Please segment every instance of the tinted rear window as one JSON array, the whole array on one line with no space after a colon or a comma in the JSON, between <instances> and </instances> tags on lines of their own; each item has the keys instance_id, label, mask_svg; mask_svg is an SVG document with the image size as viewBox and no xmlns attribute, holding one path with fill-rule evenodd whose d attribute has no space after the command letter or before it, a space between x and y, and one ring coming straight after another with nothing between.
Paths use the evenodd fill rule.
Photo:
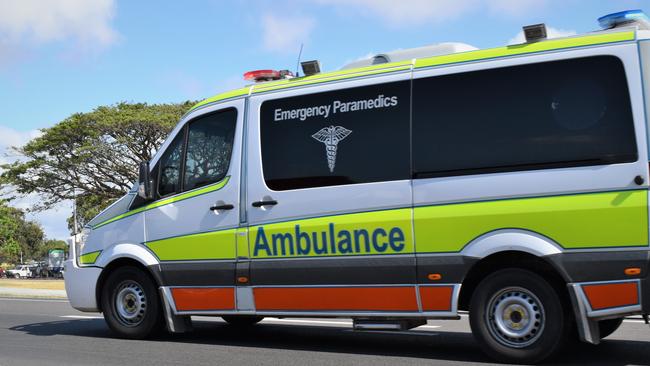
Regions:
<instances>
[{"instance_id":1,"label":"tinted rear window","mask_svg":"<svg viewBox=\"0 0 650 366\"><path fill-rule=\"evenodd\" d=\"M619 163L637 161L637 153L628 88L622 61L612 56L599 56L417 79L413 82L413 160L415 177L429 177Z\"/></svg>"}]
</instances>

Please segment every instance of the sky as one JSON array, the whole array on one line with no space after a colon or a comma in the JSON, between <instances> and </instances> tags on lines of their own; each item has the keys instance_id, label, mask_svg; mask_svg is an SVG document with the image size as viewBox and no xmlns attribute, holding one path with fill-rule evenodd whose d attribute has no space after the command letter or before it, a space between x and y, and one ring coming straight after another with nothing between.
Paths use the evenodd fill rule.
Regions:
<instances>
[{"instance_id":1,"label":"sky","mask_svg":"<svg viewBox=\"0 0 650 366\"><path fill-rule=\"evenodd\" d=\"M304 45L302 60L319 59L324 71L335 70L349 62L378 53L445 42L463 42L479 48L497 47L522 40L521 26L545 22L551 36L562 36L598 30L597 18L608 13L629 9L642 9L650 13L650 0L293 0L190 0L186 1L120 0L0 0L0 163L15 160L6 147L21 145L38 134L40 129L50 127L74 113L92 111L95 107L124 101L155 103L178 102L203 99L219 92L245 85L242 76L245 71L270 68L295 70L300 46ZM56 209L30 214L30 218L39 221L49 238L65 239L69 236L65 220L70 214L70 202L62 202ZM38 197L28 197L13 204L28 209Z\"/></svg>"}]
</instances>

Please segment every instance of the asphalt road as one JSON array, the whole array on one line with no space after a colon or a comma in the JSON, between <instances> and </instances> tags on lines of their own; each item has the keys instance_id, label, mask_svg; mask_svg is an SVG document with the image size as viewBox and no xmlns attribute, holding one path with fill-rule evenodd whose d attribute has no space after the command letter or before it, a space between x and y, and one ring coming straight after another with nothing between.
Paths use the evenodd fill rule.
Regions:
<instances>
[{"instance_id":1,"label":"asphalt road","mask_svg":"<svg viewBox=\"0 0 650 366\"><path fill-rule=\"evenodd\" d=\"M144 341L115 339L99 314L76 312L65 300L0 299L0 366L60 365L311 365L481 365L492 364L479 350L472 337L465 317L459 321L431 321L425 326L406 332L353 332L349 321L340 319L269 319L254 327L244 330L233 328L216 318L194 317L195 332L189 334L171 335L166 334ZM613 365L650 365L650 327L637 320L627 320L617 332L598 346L578 344L548 364Z\"/></svg>"}]
</instances>

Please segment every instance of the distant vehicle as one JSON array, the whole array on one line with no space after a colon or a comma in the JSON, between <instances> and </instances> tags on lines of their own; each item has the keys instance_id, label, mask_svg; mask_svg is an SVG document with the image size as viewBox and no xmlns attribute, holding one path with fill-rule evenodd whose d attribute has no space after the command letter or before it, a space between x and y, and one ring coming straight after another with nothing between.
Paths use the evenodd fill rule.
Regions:
<instances>
[{"instance_id":1,"label":"distant vehicle","mask_svg":"<svg viewBox=\"0 0 650 366\"><path fill-rule=\"evenodd\" d=\"M27 278L32 276L32 272L29 265L21 265L11 270L7 270L7 277L19 278Z\"/></svg>"},{"instance_id":2,"label":"distant vehicle","mask_svg":"<svg viewBox=\"0 0 650 366\"><path fill-rule=\"evenodd\" d=\"M0 278L4 277L5 276L5 272L4 269L0 268Z\"/></svg>"},{"instance_id":3,"label":"distant vehicle","mask_svg":"<svg viewBox=\"0 0 650 366\"><path fill-rule=\"evenodd\" d=\"M42 278L49 277L50 275L50 270L45 262L38 262L37 264L33 265L30 266L31 273L31 277L36 278Z\"/></svg>"}]
</instances>

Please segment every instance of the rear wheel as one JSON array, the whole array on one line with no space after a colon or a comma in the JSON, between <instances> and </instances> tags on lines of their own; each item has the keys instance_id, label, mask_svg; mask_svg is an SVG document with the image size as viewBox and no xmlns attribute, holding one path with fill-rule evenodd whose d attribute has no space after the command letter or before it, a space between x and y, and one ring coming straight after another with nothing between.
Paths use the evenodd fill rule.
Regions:
<instances>
[{"instance_id":1,"label":"rear wheel","mask_svg":"<svg viewBox=\"0 0 650 366\"><path fill-rule=\"evenodd\" d=\"M621 325L623 321L623 318L612 319L602 320L598 322L600 337L602 339L607 337L615 332Z\"/></svg>"},{"instance_id":2,"label":"rear wheel","mask_svg":"<svg viewBox=\"0 0 650 366\"><path fill-rule=\"evenodd\" d=\"M231 316L223 316L222 318L230 325L239 327L243 327L252 326L260 322L264 317L260 316L240 315L233 315Z\"/></svg>"},{"instance_id":3,"label":"rear wheel","mask_svg":"<svg viewBox=\"0 0 650 366\"><path fill-rule=\"evenodd\" d=\"M480 283L472 297L470 307L470 324L474 335L484 352L498 361L510 363L537 363L549 357L559 350L570 332L570 316L557 291L539 275L523 269L506 269L491 274Z\"/></svg>"},{"instance_id":4,"label":"rear wheel","mask_svg":"<svg viewBox=\"0 0 650 366\"><path fill-rule=\"evenodd\" d=\"M102 289L101 304L105 319L110 329L120 336L125 338L140 339L144 338L159 330L162 324L162 315L159 298L156 290L156 286L147 274L139 268L129 266L119 268L109 275Z\"/></svg>"}]
</instances>

